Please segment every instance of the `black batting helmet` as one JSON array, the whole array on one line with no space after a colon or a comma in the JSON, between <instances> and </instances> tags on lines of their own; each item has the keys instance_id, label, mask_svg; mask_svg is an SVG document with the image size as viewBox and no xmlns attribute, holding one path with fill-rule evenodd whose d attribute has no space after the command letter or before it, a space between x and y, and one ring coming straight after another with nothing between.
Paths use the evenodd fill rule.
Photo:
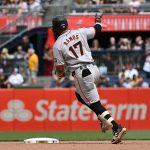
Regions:
<instances>
[{"instance_id":1,"label":"black batting helmet","mask_svg":"<svg viewBox=\"0 0 150 150\"><path fill-rule=\"evenodd\" d=\"M64 17L66 16L60 15L56 16L52 19L52 28L54 32L58 34L58 31L60 33L62 31L68 28L68 23L66 18Z\"/></svg>"}]
</instances>

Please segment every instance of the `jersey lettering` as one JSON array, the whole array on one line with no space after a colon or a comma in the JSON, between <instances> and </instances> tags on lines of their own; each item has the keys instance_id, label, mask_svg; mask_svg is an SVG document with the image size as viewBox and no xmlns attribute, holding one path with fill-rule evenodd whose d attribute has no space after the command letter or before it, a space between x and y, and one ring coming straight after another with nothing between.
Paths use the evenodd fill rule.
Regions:
<instances>
[{"instance_id":1,"label":"jersey lettering","mask_svg":"<svg viewBox=\"0 0 150 150\"><path fill-rule=\"evenodd\" d=\"M71 36L65 40L64 44L67 45L68 45L68 43L74 40L75 40L79 39L79 35L73 35Z\"/></svg>"},{"instance_id":2,"label":"jersey lettering","mask_svg":"<svg viewBox=\"0 0 150 150\"><path fill-rule=\"evenodd\" d=\"M73 46L69 47L69 51L71 51L76 58L80 58L79 57L76 52L77 48L78 50L79 48L81 57L84 53L83 52L82 44L80 40L79 42L75 43Z\"/></svg>"}]
</instances>

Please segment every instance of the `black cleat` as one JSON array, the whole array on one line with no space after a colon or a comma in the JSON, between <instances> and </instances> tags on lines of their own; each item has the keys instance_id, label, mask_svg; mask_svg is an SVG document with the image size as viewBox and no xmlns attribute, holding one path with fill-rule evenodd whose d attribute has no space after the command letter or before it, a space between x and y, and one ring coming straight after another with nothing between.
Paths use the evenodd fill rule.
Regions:
<instances>
[{"instance_id":1,"label":"black cleat","mask_svg":"<svg viewBox=\"0 0 150 150\"><path fill-rule=\"evenodd\" d=\"M111 142L113 144L117 144L121 142L122 138L124 135L125 134L126 134L127 129L123 127L120 125L118 125L118 127L117 131L113 131L113 134L114 136Z\"/></svg>"}]
</instances>

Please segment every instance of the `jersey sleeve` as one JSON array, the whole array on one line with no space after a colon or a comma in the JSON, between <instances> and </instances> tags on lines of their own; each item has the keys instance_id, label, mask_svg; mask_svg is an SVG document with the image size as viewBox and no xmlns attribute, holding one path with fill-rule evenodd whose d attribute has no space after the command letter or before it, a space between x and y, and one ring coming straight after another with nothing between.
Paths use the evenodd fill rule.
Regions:
<instances>
[{"instance_id":1,"label":"jersey sleeve","mask_svg":"<svg viewBox=\"0 0 150 150\"><path fill-rule=\"evenodd\" d=\"M60 50L56 47L54 45L53 51L54 49L54 60L55 66L65 64L63 57L63 55L61 51L62 50Z\"/></svg>"},{"instance_id":2,"label":"jersey sleeve","mask_svg":"<svg viewBox=\"0 0 150 150\"><path fill-rule=\"evenodd\" d=\"M94 27L91 27L87 28L82 28L81 27L80 32L86 36L88 40L94 38L95 34L95 30Z\"/></svg>"}]
</instances>

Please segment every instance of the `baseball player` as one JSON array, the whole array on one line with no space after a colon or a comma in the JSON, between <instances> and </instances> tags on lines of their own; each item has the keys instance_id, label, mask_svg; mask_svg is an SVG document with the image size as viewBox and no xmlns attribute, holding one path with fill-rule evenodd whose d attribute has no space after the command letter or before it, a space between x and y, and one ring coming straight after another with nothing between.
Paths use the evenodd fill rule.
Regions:
<instances>
[{"instance_id":1,"label":"baseball player","mask_svg":"<svg viewBox=\"0 0 150 150\"><path fill-rule=\"evenodd\" d=\"M112 144L117 144L121 142L122 138L126 132L126 128L116 123L116 121L112 118L110 114L102 105L100 101L100 97L97 90L96 86L96 82L98 82L99 78L99 71L96 65L95 64L91 54L91 51L88 44L88 40L93 38L101 31L102 27L101 20L102 16L96 15L95 18L95 25L92 27L86 28L82 28L75 30L69 30L68 28L68 24L67 19L63 16L60 15L53 18L52 22L52 26L55 36L56 34L57 39L54 45L54 52L55 68L57 76L60 78L64 77L66 68L69 69L74 77L76 92L76 96L79 101L89 107L97 116L101 123L102 131L104 132L110 128L112 128L113 134Z\"/></svg>"}]
</instances>

